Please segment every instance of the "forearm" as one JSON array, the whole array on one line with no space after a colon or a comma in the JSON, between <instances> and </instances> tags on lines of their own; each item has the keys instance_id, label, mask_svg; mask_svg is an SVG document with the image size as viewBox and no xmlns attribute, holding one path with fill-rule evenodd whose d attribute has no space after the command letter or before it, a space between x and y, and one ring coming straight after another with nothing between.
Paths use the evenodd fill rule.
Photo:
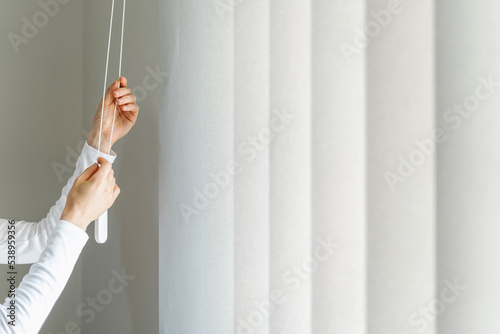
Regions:
<instances>
[{"instance_id":1,"label":"forearm","mask_svg":"<svg viewBox=\"0 0 500 334\"><path fill-rule=\"evenodd\" d=\"M97 161L97 151L87 143L84 146L76 164L75 171L64 187L60 198L50 210L48 214L43 220L38 223L19 221L15 223L16 237L16 242L21 245L18 251L18 264L33 263L37 261L41 253L46 246L48 238L61 218L61 215L65 207L68 194L72 187L76 178L82 174L84 170L89 167ZM7 259L7 221L0 219L0 264L5 263ZM111 163L115 161L116 155L113 151L109 159ZM104 155L101 148L100 156Z\"/></svg>"},{"instance_id":2,"label":"forearm","mask_svg":"<svg viewBox=\"0 0 500 334\"><path fill-rule=\"evenodd\" d=\"M83 248L88 240L88 235L78 227L67 221L60 221L57 225L47 242L47 246L40 256L39 262L33 265L28 273L15 291L5 302L0 308L0 333L38 333L64 288L74 268L76 262ZM15 305L15 327L8 324L12 319L7 316L12 313L8 309L11 305Z\"/></svg>"}]
</instances>

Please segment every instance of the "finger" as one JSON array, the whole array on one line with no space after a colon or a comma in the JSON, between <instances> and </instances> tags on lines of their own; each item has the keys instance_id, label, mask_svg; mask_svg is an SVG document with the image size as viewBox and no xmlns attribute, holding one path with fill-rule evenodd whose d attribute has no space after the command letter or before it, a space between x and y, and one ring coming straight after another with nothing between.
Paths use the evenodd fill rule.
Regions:
<instances>
[{"instance_id":1,"label":"finger","mask_svg":"<svg viewBox=\"0 0 500 334\"><path fill-rule=\"evenodd\" d=\"M120 193L121 191L119 187L117 187L119 186L115 184L113 191L113 202L114 202Z\"/></svg>"},{"instance_id":2,"label":"finger","mask_svg":"<svg viewBox=\"0 0 500 334\"><path fill-rule=\"evenodd\" d=\"M111 182L115 182L114 179L115 179L114 176L114 171L115 170L111 169L107 176L107 179Z\"/></svg>"},{"instance_id":3,"label":"finger","mask_svg":"<svg viewBox=\"0 0 500 334\"><path fill-rule=\"evenodd\" d=\"M78 182L83 181L87 181L97 172L99 168L97 163L94 163L94 164L86 169L76 180Z\"/></svg>"},{"instance_id":4,"label":"finger","mask_svg":"<svg viewBox=\"0 0 500 334\"><path fill-rule=\"evenodd\" d=\"M134 116L138 116L137 115L140 109L138 105L134 104L126 104L128 105L120 106L122 110L129 112Z\"/></svg>"},{"instance_id":5,"label":"finger","mask_svg":"<svg viewBox=\"0 0 500 334\"><path fill-rule=\"evenodd\" d=\"M103 157L99 157L98 161L101 166L100 166L98 171L94 174L92 178L106 178L112 168L112 166L110 162L104 158Z\"/></svg>"},{"instance_id":6,"label":"finger","mask_svg":"<svg viewBox=\"0 0 500 334\"><path fill-rule=\"evenodd\" d=\"M108 175L107 178L107 180L111 188L116 184L116 180L114 176L112 176Z\"/></svg>"},{"instance_id":7,"label":"finger","mask_svg":"<svg viewBox=\"0 0 500 334\"><path fill-rule=\"evenodd\" d=\"M120 77L120 81L121 87L128 87L127 84L128 80L124 77L122 77L124 76Z\"/></svg>"},{"instance_id":8,"label":"finger","mask_svg":"<svg viewBox=\"0 0 500 334\"><path fill-rule=\"evenodd\" d=\"M118 105L134 104L135 103L137 99L135 95L127 95L122 97L117 100Z\"/></svg>"},{"instance_id":9,"label":"finger","mask_svg":"<svg viewBox=\"0 0 500 334\"><path fill-rule=\"evenodd\" d=\"M124 88L120 88L114 91L113 96L115 98L119 98L123 96L131 94L131 89L127 87L122 87Z\"/></svg>"},{"instance_id":10,"label":"finger","mask_svg":"<svg viewBox=\"0 0 500 334\"><path fill-rule=\"evenodd\" d=\"M98 158L98 163L101 165L105 163L109 163L110 164L108 160L105 158L101 156L99 157Z\"/></svg>"},{"instance_id":11,"label":"finger","mask_svg":"<svg viewBox=\"0 0 500 334\"><path fill-rule=\"evenodd\" d=\"M111 84L108 88L106 92L104 101L104 105L110 105L114 103L114 101L113 92L117 90L119 87L119 85L118 80L114 80L113 84Z\"/></svg>"}]
</instances>

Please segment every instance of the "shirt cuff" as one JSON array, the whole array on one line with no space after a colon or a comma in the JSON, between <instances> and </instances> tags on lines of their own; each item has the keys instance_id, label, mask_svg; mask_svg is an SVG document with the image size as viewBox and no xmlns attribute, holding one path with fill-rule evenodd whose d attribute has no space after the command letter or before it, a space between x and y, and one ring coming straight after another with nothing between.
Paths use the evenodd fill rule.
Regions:
<instances>
[{"instance_id":1,"label":"shirt cuff","mask_svg":"<svg viewBox=\"0 0 500 334\"><path fill-rule=\"evenodd\" d=\"M60 220L60 224L57 226L59 230L63 232L66 235L71 236L71 238L79 244L81 244L83 249L83 245L88 241L89 237L87 233L79 227L68 221L64 220Z\"/></svg>"},{"instance_id":2,"label":"shirt cuff","mask_svg":"<svg viewBox=\"0 0 500 334\"><path fill-rule=\"evenodd\" d=\"M70 221L60 220L60 222L57 226L48 243L55 242L52 240L53 236L57 238L58 235L63 236L61 242L66 245L64 248L66 257L65 257L68 264L74 266L84 247L88 241L89 237L87 233L77 226L69 222Z\"/></svg>"},{"instance_id":3,"label":"shirt cuff","mask_svg":"<svg viewBox=\"0 0 500 334\"><path fill-rule=\"evenodd\" d=\"M87 141L85 141L85 143L82 149L82 153L81 154L86 156L90 161L94 160L97 161L98 154L99 152L99 157L103 157L107 159L110 163L114 162L117 156L115 152L112 150L110 151L109 160L106 153L101 152L89 145Z\"/></svg>"}]
</instances>

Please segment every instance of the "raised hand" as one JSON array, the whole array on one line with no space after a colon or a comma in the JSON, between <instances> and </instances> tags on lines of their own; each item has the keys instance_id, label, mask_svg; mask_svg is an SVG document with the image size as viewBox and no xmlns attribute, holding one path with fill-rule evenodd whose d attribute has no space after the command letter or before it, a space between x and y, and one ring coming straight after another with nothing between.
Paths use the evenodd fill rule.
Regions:
<instances>
[{"instance_id":1,"label":"raised hand","mask_svg":"<svg viewBox=\"0 0 500 334\"><path fill-rule=\"evenodd\" d=\"M127 79L124 77L120 77L120 83L117 79L109 87L106 92L104 100L100 104L95 115L92 129L89 134L88 139L88 144L97 149L98 147L102 108L104 102L104 113L102 126L101 151L107 154L109 147L110 140L115 104L116 100L117 105L113 135L111 142L111 146L117 141L128 133L137 121L139 111L139 107L136 103L136 96L131 94L131 90L127 85Z\"/></svg>"}]
</instances>

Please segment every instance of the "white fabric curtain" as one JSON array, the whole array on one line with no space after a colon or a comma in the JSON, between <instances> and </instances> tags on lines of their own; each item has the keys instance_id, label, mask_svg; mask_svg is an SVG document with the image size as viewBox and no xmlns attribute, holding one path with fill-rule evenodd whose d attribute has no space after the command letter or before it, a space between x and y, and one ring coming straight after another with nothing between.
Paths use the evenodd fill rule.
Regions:
<instances>
[{"instance_id":1,"label":"white fabric curtain","mask_svg":"<svg viewBox=\"0 0 500 334\"><path fill-rule=\"evenodd\" d=\"M164 87L160 121L160 333L315 333L493 333L500 329L494 313L500 310L499 299L492 295L500 277L493 254L498 250L496 222L500 160L491 152L498 152L498 98L491 77L500 79L498 60L500 25L493 15L500 5L491 1L434 1L260 0L160 0L162 60L169 79ZM464 104L464 112L449 111L456 104ZM472 310L482 309L481 317Z\"/></svg>"}]
</instances>

